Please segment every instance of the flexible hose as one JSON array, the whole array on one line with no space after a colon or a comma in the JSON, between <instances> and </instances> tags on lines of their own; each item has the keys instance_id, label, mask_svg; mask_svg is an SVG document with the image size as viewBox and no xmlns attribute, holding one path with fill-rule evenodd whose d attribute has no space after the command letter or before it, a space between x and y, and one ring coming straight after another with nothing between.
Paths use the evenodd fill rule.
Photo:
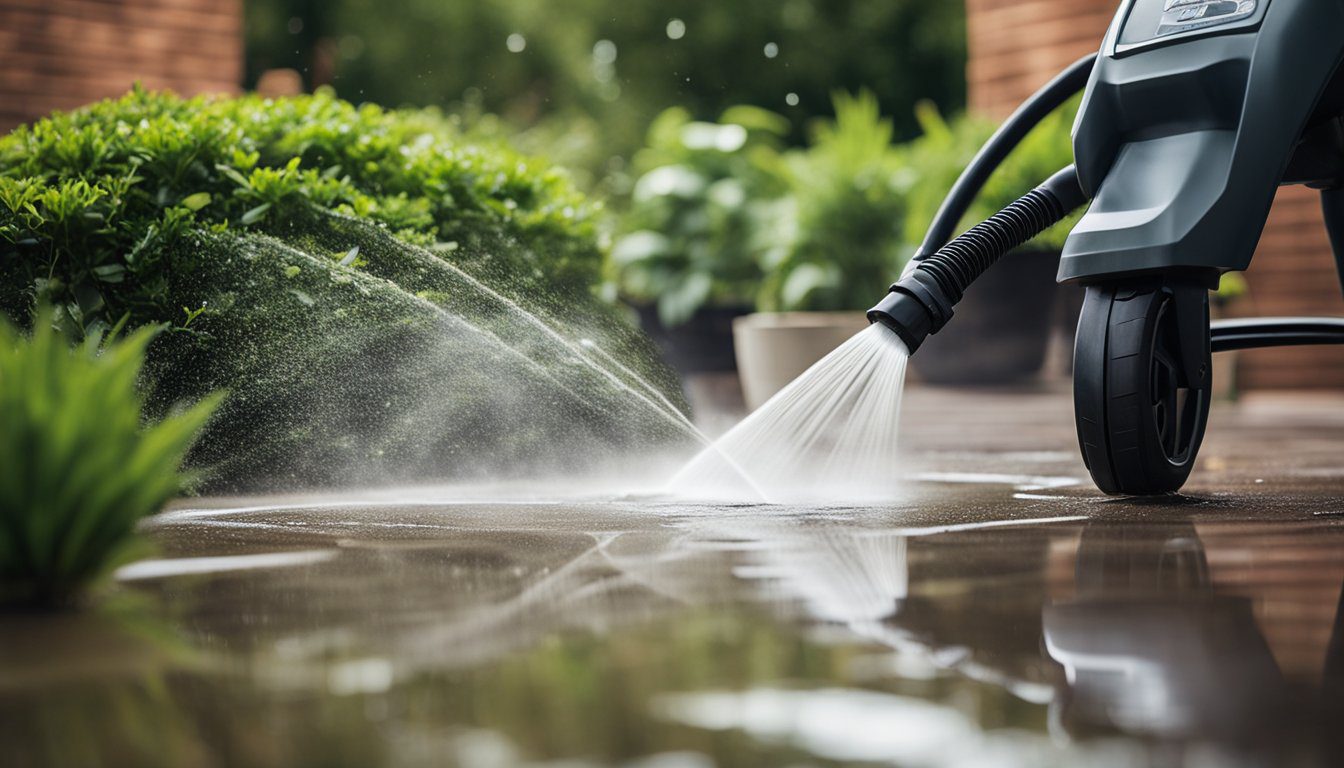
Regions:
<instances>
[{"instance_id":1,"label":"flexible hose","mask_svg":"<svg viewBox=\"0 0 1344 768\"><path fill-rule=\"evenodd\" d=\"M932 274L952 304L959 302L966 288L1004 254L1025 243L1064 218L1067 213L1060 201L1040 188L1032 190L1000 211L956 238L916 267Z\"/></svg>"},{"instance_id":2,"label":"flexible hose","mask_svg":"<svg viewBox=\"0 0 1344 768\"><path fill-rule=\"evenodd\" d=\"M1025 243L1055 224L1087 201L1073 165L1069 165L997 213L954 239L935 253L920 261L891 287L886 297L867 314L870 322L880 322L895 331L913 353L929 334L939 331L952 316L954 307L969 286L1004 254Z\"/></svg>"},{"instance_id":3,"label":"flexible hose","mask_svg":"<svg viewBox=\"0 0 1344 768\"><path fill-rule=\"evenodd\" d=\"M913 260L921 262L947 243L971 204L989 178L1018 144L1047 116L1084 88L1093 70L1097 54L1093 53L1078 59L1025 101L999 128L975 155L954 184L936 213Z\"/></svg>"}]
</instances>

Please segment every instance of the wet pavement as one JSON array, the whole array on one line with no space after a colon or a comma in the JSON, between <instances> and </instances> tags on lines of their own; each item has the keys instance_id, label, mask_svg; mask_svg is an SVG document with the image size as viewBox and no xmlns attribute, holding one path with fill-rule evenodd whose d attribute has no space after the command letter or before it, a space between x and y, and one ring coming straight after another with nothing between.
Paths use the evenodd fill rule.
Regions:
<instances>
[{"instance_id":1,"label":"wet pavement","mask_svg":"<svg viewBox=\"0 0 1344 768\"><path fill-rule=\"evenodd\" d=\"M905 428L907 496L883 508L683 505L660 497L592 487L576 496L521 486L395 490L326 497L188 500L148 524L158 553L118 571L118 587L99 611L44 617L0 616L0 762L5 765L116 766L634 765L649 766L896 764L905 766L1066 765L1333 765L1343 756L1344 672L1344 396L1258 396L1215 411L1200 466L1183 496L1144 501L1108 499L1094 491L1075 452L1068 395L1049 391L999 394L919 390L908 392Z\"/></svg>"}]
</instances>

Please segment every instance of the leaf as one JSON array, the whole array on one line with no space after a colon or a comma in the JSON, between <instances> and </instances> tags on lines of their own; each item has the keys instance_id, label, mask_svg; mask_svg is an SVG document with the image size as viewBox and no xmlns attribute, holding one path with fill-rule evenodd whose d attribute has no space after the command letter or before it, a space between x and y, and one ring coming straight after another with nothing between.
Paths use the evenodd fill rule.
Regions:
<instances>
[{"instance_id":1,"label":"leaf","mask_svg":"<svg viewBox=\"0 0 1344 768\"><path fill-rule=\"evenodd\" d=\"M264 218L266 214L272 207L272 203L263 203L245 212L240 219L240 223L245 226L249 226L256 223Z\"/></svg>"},{"instance_id":2,"label":"leaf","mask_svg":"<svg viewBox=\"0 0 1344 768\"><path fill-rule=\"evenodd\" d=\"M781 289L781 300L784 309L797 309L803 306L813 291L839 287L843 278L839 268L833 265L808 264L799 265L790 272Z\"/></svg>"},{"instance_id":3,"label":"leaf","mask_svg":"<svg viewBox=\"0 0 1344 768\"><path fill-rule=\"evenodd\" d=\"M181 205L193 211L197 211L209 204L212 198L210 193L206 192L199 192L186 197L181 201Z\"/></svg>"},{"instance_id":4,"label":"leaf","mask_svg":"<svg viewBox=\"0 0 1344 768\"><path fill-rule=\"evenodd\" d=\"M688 274L683 281L671 290L661 295L658 301L659 317L664 326L671 327L684 323L702 307L708 298L713 286L713 281L710 275L700 272Z\"/></svg>"},{"instance_id":5,"label":"leaf","mask_svg":"<svg viewBox=\"0 0 1344 768\"><path fill-rule=\"evenodd\" d=\"M98 280L108 283L119 283L123 281L126 272L125 267L121 264L111 264L95 267L92 271Z\"/></svg>"},{"instance_id":6,"label":"leaf","mask_svg":"<svg viewBox=\"0 0 1344 768\"><path fill-rule=\"evenodd\" d=\"M360 250L358 244L349 250L346 254L339 262L339 266L350 266L358 256Z\"/></svg>"},{"instance_id":7,"label":"leaf","mask_svg":"<svg viewBox=\"0 0 1344 768\"><path fill-rule=\"evenodd\" d=\"M700 194L708 184L707 179L697 171L684 165L670 165L654 169L640 178L636 183L633 193L633 198L637 203L659 197L669 197L692 198Z\"/></svg>"},{"instance_id":8,"label":"leaf","mask_svg":"<svg viewBox=\"0 0 1344 768\"><path fill-rule=\"evenodd\" d=\"M251 185L248 179L232 167L218 163L215 167L223 175L234 182L241 187L249 189Z\"/></svg>"},{"instance_id":9,"label":"leaf","mask_svg":"<svg viewBox=\"0 0 1344 768\"><path fill-rule=\"evenodd\" d=\"M647 230L642 230L625 236L616 242L611 251L611 261L618 266L626 266L651 259L667 252L669 244L668 239L660 233Z\"/></svg>"}]
</instances>

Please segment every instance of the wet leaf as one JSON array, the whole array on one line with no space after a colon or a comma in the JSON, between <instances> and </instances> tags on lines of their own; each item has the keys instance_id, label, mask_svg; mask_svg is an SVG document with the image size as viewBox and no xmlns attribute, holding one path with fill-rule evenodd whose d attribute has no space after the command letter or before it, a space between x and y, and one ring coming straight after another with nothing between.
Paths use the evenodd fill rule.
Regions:
<instances>
[{"instance_id":1,"label":"wet leaf","mask_svg":"<svg viewBox=\"0 0 1344 768\"><path fill-rule=\"evenodd\" d=\"M240 223L245 226L249 226L258 222L263 219L272 206L272 203L263 203L245 212L240 218Z\"/></svg>"},{"instance_id":2,"label":"wet leaf","mask_svg":"<svg viewBox=\"0 0 1344 768\"><path fill-rule=\"evenodd\" d=\"M197 211L203 208L211 202L211 195L207 192L199 192L186 197L181 201L181 205L193 211Z\"/></svg>"}]
</instances>

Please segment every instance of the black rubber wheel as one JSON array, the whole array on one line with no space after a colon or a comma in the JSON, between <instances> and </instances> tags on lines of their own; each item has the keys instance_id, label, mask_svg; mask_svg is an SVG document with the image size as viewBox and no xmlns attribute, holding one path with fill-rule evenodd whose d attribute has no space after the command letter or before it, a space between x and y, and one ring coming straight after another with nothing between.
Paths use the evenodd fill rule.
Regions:
<instances>
[{"instance_id":1,"label":"black rubber wheel","mask_svg":"<svg viewBox=\"0 0 1344 768\"><path fill-rule=\"evenodd\" d=\"M1091 286L1087 289L1075 344L1074 373L1075 418L1083 458L1096 485L1107 494L1146 495L1173 493L1181 488L1193 468L1207 423L1211 388L1207 293L1203 290L1182 290L1163 284L1140 286ZM1183 350L1183 342L1196 348Z\"/></svg>"}]
</instances>

